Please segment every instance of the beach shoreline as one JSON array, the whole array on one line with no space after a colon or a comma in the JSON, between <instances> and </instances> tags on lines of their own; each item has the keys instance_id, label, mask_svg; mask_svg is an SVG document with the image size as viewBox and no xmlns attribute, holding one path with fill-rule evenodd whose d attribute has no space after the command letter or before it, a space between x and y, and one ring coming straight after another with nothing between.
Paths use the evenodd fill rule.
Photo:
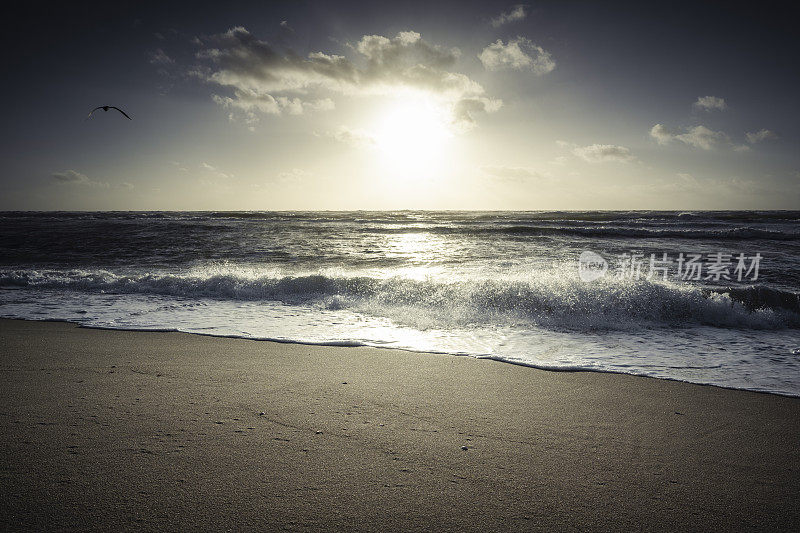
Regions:
<instances>
[{"instance_id":1,"label":"beach shoreline","mask_svg":"<svg viewBox=\"0 0 800 533\"><path fill-rule=\"evenodd\" d=\"M797 485L800 481L800 399L621 374L589 372L553 372L483 359L378 348L321 346L205 336L182 333L89 329L67 323L0 320L2 387L2 470L0 527L4 529L375 530L618 529L791 528L800 522Z\"/></svg>"},{"instance_id":2,"label":"beach shoreline","mask_svg":"<svg viewBox=\"0 0 800 533\"><path fill-rule=\"evenodd\" d=\"M780 391L740 388L718 384L687 380L674 377L653 376L632 372L575 366L571 367L550 366L510 359L505 359L489 354L481 354L428 350L418 350L402 347L367 344L356 341L308 341L292 339L250 337L241 335L209 333L194 331L184 331L173 328L115 327L86 324L64 319L48 319L35 320L24 318L0 318L0 321L16 321L70 324L82 329L92 329L104 331L119 331L149 333L175 333L205 337L242 340L275 344L293 344L323 348L347 348L388 350L415 354L454 357L466 357L523 367L546 372L565 373L581 372L594 373L603 373L670 381L695 385L719 388L729 390L771 395L800 399L800 395Z\"/></svg>"}]
</instances>

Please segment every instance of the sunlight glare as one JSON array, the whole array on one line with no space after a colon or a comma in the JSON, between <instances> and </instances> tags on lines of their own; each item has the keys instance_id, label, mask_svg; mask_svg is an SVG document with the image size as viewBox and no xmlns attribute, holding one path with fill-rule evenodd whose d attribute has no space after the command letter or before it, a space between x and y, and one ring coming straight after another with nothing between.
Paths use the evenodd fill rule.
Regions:
<instances>
[{"instance_id":1,"label":"sunlight glare","mask_svg":"<svg viewBox=\"0 0 800 533\"><path fill-rule=\"evenodd\" d=\"M396 103L379 117L374 128L376 145L385 171L403 180L429 179L435 177L444 165L446 145L452 135L448 128L446 111L437 103L425 98L410 98Z\"/></svg>"}]
</instances>

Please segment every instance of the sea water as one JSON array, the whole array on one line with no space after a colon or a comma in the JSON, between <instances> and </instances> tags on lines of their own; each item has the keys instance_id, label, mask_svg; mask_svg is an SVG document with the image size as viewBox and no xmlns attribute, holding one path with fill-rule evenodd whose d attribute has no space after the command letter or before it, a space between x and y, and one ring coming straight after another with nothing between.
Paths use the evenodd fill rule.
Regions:
<instances>
[{"instance_id":1,"label":"sea water","mask_svg":"<svg viewBox=\"0 0 800 533\"><path fill-rule=\"evenodd\" d=\"M377 346L481 357L546 369L617 372L800 396L800 212L214 212L0 213L0 317L66 321L93 327L180 331L203 334L334 345Z\"/></svg>"}]
</instances>

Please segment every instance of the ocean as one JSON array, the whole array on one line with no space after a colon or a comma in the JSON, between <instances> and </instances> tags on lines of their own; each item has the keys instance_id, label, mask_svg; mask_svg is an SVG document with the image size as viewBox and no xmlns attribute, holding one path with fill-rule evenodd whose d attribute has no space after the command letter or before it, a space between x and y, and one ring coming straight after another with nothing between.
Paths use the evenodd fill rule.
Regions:
<instances>
[{"instance_id":1,"label":"ocean","mask_svg":"<svg viewBox=\"0 0 800 533\"><path fill-rule=\"evenodd\" d=\"M0 317L67 321L90 327L169 331L315 344L385 347L479 357L550 370L616 372L797 396L800 390L800 211L738 212L196 212L0 213Z\"/></svg>"}]
</instances>

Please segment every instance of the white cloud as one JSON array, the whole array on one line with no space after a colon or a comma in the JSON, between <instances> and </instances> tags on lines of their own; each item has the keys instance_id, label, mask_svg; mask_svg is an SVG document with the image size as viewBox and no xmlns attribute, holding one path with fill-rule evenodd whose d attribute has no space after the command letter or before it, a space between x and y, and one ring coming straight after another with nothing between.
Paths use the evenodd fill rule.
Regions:
<instances>
[{"instance_id":1,"label":"white cloud","mask_svg":"<svg viewBox=\"0 0 800 533\"><path fill-rule=\"evenodd\" d=\"M556 62L552 58L551 54L525 37L517 37L506 44L500 39L484 48L478 57L486 69L493 71L508 68L516 70L524 70L529 69L538 75L547 74L556 68Z\"/></svg>"},{"instance_id":2,"label":"white cloud","mask_svg":"<svg viewBox=\"0 0 800 533\"><path fill-rule=\"evenodd\" d=\"M58 183L81 186L86 186L104 188L108 188L110 187L109 183L105 182L94 181L87 176L74 170L64 170L66 171L53 173L51 177Z\"/></svg>"},{"instance_id":3,"label":"white cloud","mask_svg":"<svg viewBox=\"0 0 800 533\"><path fill-rule=\"evenodd\" d=\"M549 174L522 167L498 166L483 166L479 169L486 174L493 177L507 180L520 181L532 179L547 179L551 176Z\"/></svg>"},{"instance_id":4,"label":"white cloud","mask_svg":"<svg viewBox=\"0 0 800 533\"><path fill-rule=\"evenodd\" d=\"M378 35L366 35L347 48L356 55L353 61L344 56L315 51L304 57L291 51L281 52L252 35L244 27L235 27L224 33L200 39L202 49L195 54L199 64L191 69L190 75L231 90L231 95L213 95L214 101L225 107L244 112L246 122L256 123L259 114L300 114L310 110L328 110L334 107L332 96L336 94L358 96L403 94L410 91L423 92L435 98L457 116L464 107L477 107L472 101L486 98L482 110L491 111L498 109L502 101L488 98L482 86L464 74L450 70L461 53L457 48L447 48L428 43L417 32L403 31L390 38Z\"/></svg>"},{"instance_id":5,"label":"white cloud","mask_svg":"<svg viewBox=\"0 0 800 533\"><path fill-rule=\"evenodd\" d=\"M703 97L698 97L697 101L693 105L695 108L707 111L720 110L724 110L728 108L727 104L724 99L719 97L713 96L705 96Z\"/></svg>"},{"instance_id":6,"label":"white cloud","mask_svg":"<svg viewBox=\"0 0 800 533\"><path fill-rule=\"evenodd\" d=\"M340 126L336 131L328 132L324 135L339 142L358 148L370 148L376 146L376 141L373 135L361 129L351 129L345 126Z\"/></svg>"},{"instance_id":7,"label":"white cloud","mask_svg":"<svg viewBox=\"0 0 800 533\"><path fill-rule=\"evenodd\" d=\"M686 144L692 146L706 150L709 150L719 143L727 141L728 139L727 135L722 132L711 130L704 126L700 125L689 129L686 133L681 134L674 136L677 140Z\"/></svg>"},{"instance_id":8,"label":"white cloud","mask_svg":"<svg viewBox=\"0 0 800 533\"><path fill-rule=\"evenodd\" d=\"M677 134L670 132L666 127L661 124L655 124L650 131L650 136L662 145L668 144L673 141L678 141L690 146L705 150L709 150L722 143L729 143L729 138L725 133L718 131L714 131L702 125L700 125L690 128L683 133Z\"/></svg>"},{"instance_id":9,"label":"white cloud","mask_svg":"<svg viewBox=\"0 0 800 533\"><path fill-rule=\"evenodd\" d=\"M666 127L661 124L656 124L651 128L650 132L650 136L657 141L657 143L662 145L667 144L673 140L674 135L669 132Z\"/></svg>"},{"instance_id":10,"label":"white cloud","mask_svg":"<svg viewBox=\"0 0 800 533\"><path fill-rule=\"evenodd\" d=\"M302 101L299 97L291 98L284 96L273 97L269 94L259 94L248 89L235 91L235 98L217 95L211 95L214 101L225 108L231 108L240 110L244 112L245 122L252 125L259 121L258 113L277 115L285 114L294 115L300 115L310 110L317 111L327 111L335 108L334 102L328 98L319 99L311 101ZM229 114L229 119L234 120L234 116Z\"/></svg>"},{"instance_id":11,"label":"white cloud","mask_svg":"<svg viewBox=\"0 0 800 533\"><path fill-rule=\"evenodd\" d=\"M464 98L455 103L452 109L452 115L451 122L456 130L463 132L468 131L476 127L477 123L475 119L475 114L495 112L502 107L502 100L485 97L475 97L473 98Z\"/></svg>"},{"instance_id":12,"label":"white cloud","mask_svg":"<svg viewBox=\"0 0 800 533\"><path fill-rule=\"evenodd\" d=\"M491 25L496 28L508 23L525 19L527 15L526 5L518 4L513 6L509 11L503 12L499 15L491 20Z\"/></svg>"},{"instance_id":13,"label":"white cloud","mask_svg":"<svg viewBox=\"0 0 800 533\"><path fill-rule=\"evenodd\" d=\"M295 182L300 181L312 175L311 173L299 168L292 168L291 170L282 172L278 174L279 181L286 182Z\"/></svg>"},{"instance_id":14,"label":"white cloud","mask_svg":"<svg viewBox=\"0 0 800 533\"><path fill-rule=\"evenodd\" d=\"M615 145L608 145L594 144L588 146L580 147L580 146L573 148L572 153L590 163L609 162L617 162L626 163L636 160L636 157L632 155L627 147Z\"/></svg>"},{"instance_id":15,"label":"white cloud","mask_svg":"<svg viewBox=\"0 0 800 533\"><path fill-rule=\"evenodd\" d=\"M201 169L213 175L214 177L226 179L233 177L233 175L222 171L218 168L206 162L202 162L200 165Z\"/></svg>"},{"instance_id":16,"label":"white cloud","mask_svg":"<svg viewBox=\"0 0 800 533\"><path fill-rule=\"evenodd\" d=\"M773 140L778 138L777 134L770 130L762 129L756 132L750 132L746 133L746 137L748 142L752 144L758 143L767 140Z\"/></svg>"}]
</instances>

